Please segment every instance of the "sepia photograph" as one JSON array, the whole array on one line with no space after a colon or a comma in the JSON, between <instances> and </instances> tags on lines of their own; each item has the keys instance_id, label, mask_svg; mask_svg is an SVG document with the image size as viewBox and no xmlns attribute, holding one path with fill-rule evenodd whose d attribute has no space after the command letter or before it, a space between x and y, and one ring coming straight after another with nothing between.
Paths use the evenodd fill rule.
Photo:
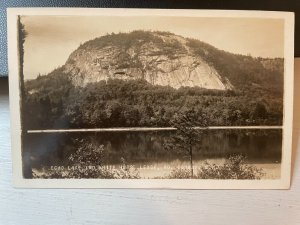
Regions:
<instances>
[{"instance_id":1,"label":"sepia photograph","mask_svg":"<svg viewBox=\"0 0 300 225\"><path fill-rule=\"evenodd\" d=\"M46 187L179 188L234 188L288 188L290 183L293 92L293 14L284 12L187 10L105 9L38 9L8 9L9 49L9 66L12 144L15 185L23 187Z\"/></svg>"}]
</instances>

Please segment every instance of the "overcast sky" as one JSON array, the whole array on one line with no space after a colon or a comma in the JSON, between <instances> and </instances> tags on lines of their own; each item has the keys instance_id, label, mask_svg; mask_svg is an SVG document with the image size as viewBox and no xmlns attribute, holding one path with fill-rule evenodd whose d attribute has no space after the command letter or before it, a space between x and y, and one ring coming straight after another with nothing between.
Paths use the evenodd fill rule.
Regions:
<instances>
[{"instance_id":1,"label":"overcast sky","mask_svg":"<svg viewBox=\"0 0 300 225\"><path fill-rule=\"evenodd\" d=\"M25 79L33 79L39 74L43 75L64 64L68 57L81 43L112 32L128 32L141 29L146 30L151 30L168 31L186 37L195 38L210 44L220 49L234 53L249 54L253 56L270 57L283 57L284 21L279 19L259 19L253 18L249 19L235 18L204 18L182 17L124 17L92 16L27 16L21 18L28 35L25 42L24 71Z\"/></svg>"}]
</instances>

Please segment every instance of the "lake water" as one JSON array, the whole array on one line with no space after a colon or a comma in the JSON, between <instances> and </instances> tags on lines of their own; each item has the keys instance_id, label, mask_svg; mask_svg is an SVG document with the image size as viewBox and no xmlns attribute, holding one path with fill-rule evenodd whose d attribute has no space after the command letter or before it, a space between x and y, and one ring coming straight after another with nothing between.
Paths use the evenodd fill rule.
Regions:
<instances>
[{"instance_id":1,"label":"lake water","mask_svg":"<svg viewBox=\"0 0 300 225\"><path fill-rule=\"evenodd\" d=\"M39 169L46 166L61 165L69 165L68 156L77 150L79 142L92 143L95 145L103 145L105 150L104 164L108 166L119 166L123 157L129 165L133 165L138 168L141 176L145 178L151 178L168 174L174 167L188 167L189 163L187 156L177 151L166 150L164 145L174 133L174 131L159 131L143 132L135 131L133 132L102 132L70 133L48 133L26 134L23 145L24 145L23 159L25 159L24 163L30 164L31 168ZM266 174L265 178L278 178L280 174L281 151L282 139L282 132L280 129L276 130L207 130L201 136L201 141L193 147L194 163L195 167L202 165L205 160L211 163L222 164L226 158L234 154L241 154L247 157L247 163L255 165L263 169Z\"/></svg>"}]
</instances>

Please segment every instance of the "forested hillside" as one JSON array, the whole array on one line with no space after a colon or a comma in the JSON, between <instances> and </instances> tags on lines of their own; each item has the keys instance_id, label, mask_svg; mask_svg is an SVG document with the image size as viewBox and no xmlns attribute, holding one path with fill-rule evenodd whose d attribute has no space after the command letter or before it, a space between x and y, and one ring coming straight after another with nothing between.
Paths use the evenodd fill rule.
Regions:
<instances>
[{"instance_id":1,"label":"forested hillside","mask_svg":"<svg viewBox=\"0 0 300 225\"><path fill-rule=\"evenodd\" d=\"M202 118L206 119L209 126L252 125L282 125L283 93L283 59L265 59L233 54L217 49L212 46L197 40L183 38L167 32L149 32L139 31L126 34L112 34L88 42L80 46L70 57L66 64L47 75L40 76L36 79L25 82L26 93L24 114L26 119L24 123L26 129L76 128L109 127L139 127L144 126L159 127L170 126L170 122L177 113L193 110ZM107 61L96 62L95 68L90 70L86 63L92 57L88 51L99 57L98 49L102 50L108 46L121 48L123 53L131 49L135 49L138 44L139 48L150 41L161 48L159 58L145 71L140 70L144 62L148 62L144 52L142 57L137 57L139 52L135 52L135 63L128 63L132 59L129 53L129 59L120 61L111 60L116 54L110 54ZM178 66L177 72L156 72L153 76L158 81L163 81L163 76L168 76L169 82L176 85L167 85L163 82L151 82L143 76L135 76L134 72L147 75L164 62L165 68L169 68L170 60L174 65L175 59ZM178 72L183 71L186 65L193 65L196 69L193 75L193 82L185 82L182 86L178 86L180 79L186 79L187 74L180 78ZM80 70L77 65L86 65L86 70ZM205 76L205 71L211 72L213 75ZM202 82L202 74L208 81ZM208 86L209 79L215 79ZM217 89L210 88L217 84ZM116 66L120 67L122 71L117 70ZM120 65L110 65L116 62ZM114 76L109 76L112 70ZM172 44L166 42L170 39ZM95 70L100 74L94 74ZM175 81L169 81L175 77ZM85 54L81 53L84 48ZM215 80L220 78L220 82Z\"/></svg>"}]
</instances>

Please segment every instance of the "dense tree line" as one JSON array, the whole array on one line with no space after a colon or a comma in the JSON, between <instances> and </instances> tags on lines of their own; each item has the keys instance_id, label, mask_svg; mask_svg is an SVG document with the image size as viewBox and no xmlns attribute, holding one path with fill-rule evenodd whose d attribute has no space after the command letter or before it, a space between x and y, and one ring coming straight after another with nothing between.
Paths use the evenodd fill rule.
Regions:
<instances>
[{"instance_id":1,"label":"dense tree line","mask_svg":"<svg viewBox=\"0 0 300 225\"><path fill-rule=\"evenodd\" d=\"M25 124L27 129L42 129L72 127L79 127L83 128L96 127L141 127L145 126L158 127L170 126L170 121L179 113L184 113L192 108L200 117L206 118L208 126L237 125L280 125L282 122L282 97L276 96L263 88L257 88L255 92L243 90L239 91L228 90L228 91L209 90L196 87L183 87L176 89L166 86L154 86L148 83L144 80L122 80L114 79L87 84L85 87L73 86L68 75L63 73L62 69L57 69L47 76L41 76L35 80L26 82L26 102L24 111L25 115Z\"/></svg>"}]
</instances>

